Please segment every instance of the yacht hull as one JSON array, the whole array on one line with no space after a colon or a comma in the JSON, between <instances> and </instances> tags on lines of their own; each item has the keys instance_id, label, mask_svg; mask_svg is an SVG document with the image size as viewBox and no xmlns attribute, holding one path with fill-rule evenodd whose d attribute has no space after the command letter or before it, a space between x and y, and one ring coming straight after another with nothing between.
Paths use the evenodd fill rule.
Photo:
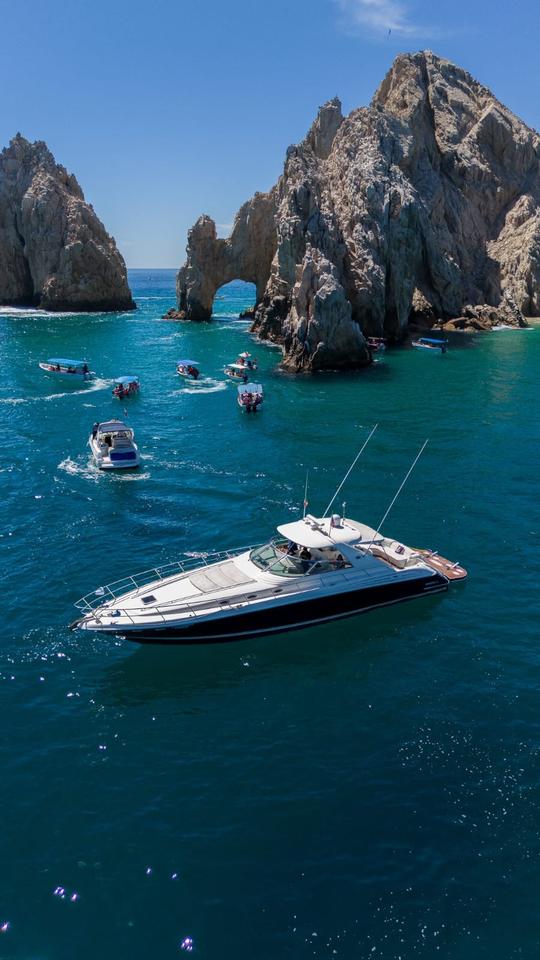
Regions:
<instances>
[{"instance_id":1,"label":"yacht hull","mask_svg":"<svg viewBox=\"0 0 540 960\"><path fill-rule=\"evenodd\" d=\"M98 631L118 634L129 640L143 644L188 645L209 643L230 642L305 628L353 616L386 606L443 592L448 589L448 579L439 574L352 591L280 604L276 603L257 610L228 614L221 613L215 617L166 626L123 628L105 627Z\"/></svg>"}]
</instances>

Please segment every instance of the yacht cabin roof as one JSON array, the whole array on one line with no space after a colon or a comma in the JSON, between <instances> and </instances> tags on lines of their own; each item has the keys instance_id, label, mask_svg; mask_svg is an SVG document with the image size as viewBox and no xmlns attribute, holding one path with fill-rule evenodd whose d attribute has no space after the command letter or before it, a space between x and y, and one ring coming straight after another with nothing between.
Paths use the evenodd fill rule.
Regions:
<instances>
[{"instance_id":1,"label":"yacht cabin roof","mask_svg":"<svg viewBox=\"0 0 540 960\"><path fill-rule=\"evenodd\" d=\"M301 546L309 548L325 548L340 544L352 544L362 541L381 540L382 536L373 529L363 524L345 519L339 518L333 522L331 517L317 518L308 515L301 520L278 526L277 531L289 540Z\"/></svg>"},{"instance_id":2,"label":"yacht cabin roof","mask_svg":"<svg viewBox=\"0 0 540 960\"><path fill-rule=\"evenodd\" d=\"M127 431L130 429L124 422L117 420L113 420L109 421L100 423L98 428L100 433L112 433L122 431Z\"/></svg>"}]
</instances>

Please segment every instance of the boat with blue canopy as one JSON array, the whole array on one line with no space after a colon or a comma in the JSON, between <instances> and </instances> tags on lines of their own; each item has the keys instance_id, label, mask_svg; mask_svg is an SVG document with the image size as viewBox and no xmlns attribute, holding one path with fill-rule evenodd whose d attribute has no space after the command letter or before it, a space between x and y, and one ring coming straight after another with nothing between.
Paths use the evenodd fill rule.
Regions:
<instances>
[{"instance_id":1,"label":"boat with blue canopy","mask_svg":"<svg viewBox=\"0 0 540 960\"><path fill-rule=\"evenodd\" d=\"M422 350L439 352L443 354L447 352L448 345L448 341L439 339L425 337L421 337L412 341L412 346L417 349L422 349Z\"/></svg>"},{"instance_id":2,"label":"boat with blue canopy","mask_svg":"<svg viewBox=\"0 0 540 960\"><path fill-rule=\"evenodd\" d=\"M239 407L247 413L256 413L258 409L262 406L263 400L263 388L261 383L248 382L238 386L237 391L238 395L237 400Z\"/></svg>"},{"instance_id":3,"label":"boat with blue canopy","mask_svg":"<svg viewBox=\"0 0 540 960\"><path fill-rule=\"evenodd\" d=\"M95 372L90 370L87 361L67 358L50 358L46 361L39 362L39 366L44 372L58 377L70 379L74 381L81 380L89 380L95 377Z\"/></svg>"},{"instance_id":4,"label":"boat with blue canopy","mask_svg":"<svg viewBox=\"0 0 540 960\"><path fill-rule=\"evenodd\" d=\"M115 385L112 391L112 395L122 400L129 396L133 396L138 394L140 387L139 378L135 376L124 376L115 379Z\"/></svg>"},{"instance_id":5,"label":"boat with blue canopy","mask_svg":"<svg viewBox=\"0 0 540 960\"><path fill-rule=\"evenodd\" d=\"M176 370L177 374L188 379L198 379L200 372L198 368L198 363L199 362L187 359L177 361L176 366Z\"/></svg>"}]
</instances>

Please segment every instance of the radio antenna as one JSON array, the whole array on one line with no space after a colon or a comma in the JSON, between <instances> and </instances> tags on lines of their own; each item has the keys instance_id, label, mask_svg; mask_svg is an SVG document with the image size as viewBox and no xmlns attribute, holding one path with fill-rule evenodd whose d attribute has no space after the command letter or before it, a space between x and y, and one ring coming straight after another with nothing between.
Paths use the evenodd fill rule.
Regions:
<instances>
[{"instance_id":1,"label":"radio antenna","mask_svg":"<svg viewBox=\"0 0 540 960\"><path fill-rule=\"evenodd\" d=\"M373 428L361 447L348 470L340 484L336 490L331 500L323 514L323 517L327 516L340 491L354 468L360 456L378 427L377 423Z\"/></svg>"},{"instance_id":2,"label":"radio antenna","mask_svg":"<svg viewBox=\"0 0 540 960\"><path fill-rule=\"evenodd\" d=\"M381 529L391 510L399 496L406 483L422 454L429 441L429 437L425 441L415 458L385 513L378 525L375 535L371 541L372 544L377 536L378 536Z\"/></svg>"}]
</instances>

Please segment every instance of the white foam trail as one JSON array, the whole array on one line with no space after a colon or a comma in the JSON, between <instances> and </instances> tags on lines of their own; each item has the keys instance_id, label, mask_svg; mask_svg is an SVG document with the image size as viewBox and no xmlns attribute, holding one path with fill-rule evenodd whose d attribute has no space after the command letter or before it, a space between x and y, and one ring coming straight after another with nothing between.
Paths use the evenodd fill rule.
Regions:
<instances>
[{"instance_id":1,"label":"white foam trail","mask_svg":"<svg viewBox=\"0 0 540 960\"><path fill-rule=\"evenodd\" d=\"M147 479L151 476L149 472L137 472L130 470L100 470L95 463L92 458L83 462L74 460L70 457L68 457L58 464L58 469L62 470L71 476L77 476L95 483L100 481L108 475L113 479L132 480L140 480Z\"/></svg>"},{"instance_id":2,"label":"white foam trail","mask_svg":"<svg viewBox=\"0 0 540 960\"><path fill-rule=\"evenodd\" d=\"M113 381L97 378L78 390L73 390L41 396L24 397L16 398L0 398L0 403L9 404L16 404L55 400L60 398L77 396L105 389L112 386Z\"/></svg>"},{"instance_id":3,"label":"white foam trail","mask_svg":"<svg viewBox=\"0 0 540 960\"><path fill-rule=\"evenodd\" d=\"M100 471L92 460L85 461L84 464L76 462L70 457L68 457L58 464L58 469L62 470L72 476L78 476L96 483L100 478Z\"/></svg>"},{"instance_id":4,"label":"white foam trail","mask_svg":"<svg viewBox=\"0 0 540 960\"><path fill-rule=\"evenodd\" d=\"M218 392L227 389L228 383L224 381L219 381L212 378L204 378L197 381L189 381L189 385L180 390L175 391L168 396L171 396L182 394L206 394Z\"/></svg>"}]
</instances>

